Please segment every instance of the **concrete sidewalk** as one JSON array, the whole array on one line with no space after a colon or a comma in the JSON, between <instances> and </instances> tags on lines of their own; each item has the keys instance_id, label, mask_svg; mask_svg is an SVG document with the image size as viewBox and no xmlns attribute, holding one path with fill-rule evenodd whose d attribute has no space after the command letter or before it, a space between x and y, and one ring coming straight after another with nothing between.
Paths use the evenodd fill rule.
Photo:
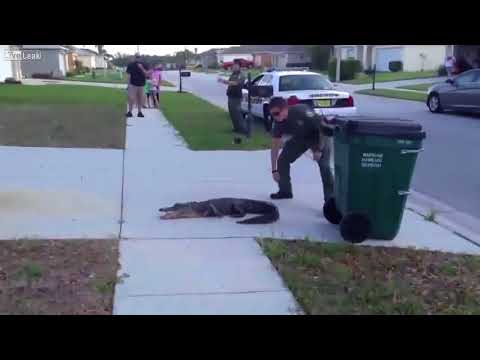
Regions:
<instances>
[{"instance_id":1,"label":"concrete sidewalk","mask_svg":"<svg viewBox=\"0 0 480 360\"><path fill-rule=\"evenodd\" d=\"M0 176L0 240L18 239L94 239L115 238L119 237L121 212L123 151L110 149L80 149L1 146L0 151L0 161L4 169Z\"/></svg>"},{"instance_id":2,"label":"concrete sidewalk","mask_svg":"<svg viewBox=\"0 0 480 360\"><path fill-rule=\"evenodd\" d=\"M446 77L435 77L433 78L426 78L406 80L400 80L388 82L376 82L375 87L377 89L393 89L409 91L409 89L397 89L398 87L430 83L432 84L436 83L443 82L448 78ZM359 90L369 89L373 88L371 83L365 84L356 84L334 83L335 87L339 90L343 90L352 93ZM410 90L411 92L415 90Z\"/></svg>"},{"instance_id":3,"label":"concrete sidewalk","mask_svg":"<svg viewBox=\"0 0 480 360\"><path fill-rule=\"evenodd\" d=\"M268 193L276 190L269 169L269 153L265 151L245 152L233 151L197 152L189 151L161 113L148 108L143 119L129 119L125 165L122 238L120 244L120 275L125 273L130 276L115 288L114 314L289 314L298 312L295 301L254 240L255 237L276 237L288 239L309 238L316 241L342 241L337 227L327 223L322 214L323 197L318 169L312 161L304 156L294 164L292 171L295 199L277 202L281 216L279 222L269 225L239 225L231 218L213 219L191 219L172 221L159 220L157 208L177 202L208 199L214 197L245 197L268 200ZM415 212L406 210L399 236L393 241L366 241L366 245L410 247L465 253L480 254L480 248L442 227L427 221Z\"/></svg>"}]
</instances>

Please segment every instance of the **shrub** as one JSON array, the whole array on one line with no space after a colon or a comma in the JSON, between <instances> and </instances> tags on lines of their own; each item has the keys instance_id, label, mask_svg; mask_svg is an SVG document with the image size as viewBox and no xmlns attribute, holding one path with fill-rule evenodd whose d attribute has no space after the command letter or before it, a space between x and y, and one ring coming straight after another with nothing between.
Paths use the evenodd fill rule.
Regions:
<instances>
[{"instance_id":1,"label":"shrub","mask_svg":"<svg viewBox=\"0 0 480 360\"><path fill-rule=\"evenodd\" d=\"M445 66L444 65L440 65L438 69L438 76L447 76L448 74Z\"/></svg>"},{"instance_id":2,"label":"shrub","mask_svg":"<svg viewBox=\"0 0 480 360\"><path fill-rule=\"evenodd\" d=\"M37 79L51 79L53 78L53 74L51 73L33 73L31 76L32 78Z\"/></svg>"},{"instance_id":3,"label":"shrub","mask_svg":"<svg viewBox=\"0 0 480 360\"><path fill-rule=\"evenodd\" d=\"M328 45L315 45L310 47L311 62L311 66L315 69L322 70L327 70L328 68L329 60L332 49L332 46Z\"/></svg>"},{"instance_id":4,"label":"shrub","mask_svg":"<svg viewBox=\"0 0 480 360\"><path fill-rule=\"evenodd\" d=\"M347 80L351 80L355 78L355 74L362 71L362 66L360 60L350 59L342 60L340 66L340 80L342 81ZM328 70L328 74L331 81L336 81L336 70L337 62L336 58L332 58L329 63Z\"/></svg>"},{"instance_id":5,"label":"shrub","mask_svg":"<svg viewBox=\"0 0 480 360\"><path fill-rule=\"evenodd\" d=\"M12 77L9 77L5 79L4 84L22 84L22 82Z\"/></svg>"},{"instance_id":6,"label":"shrub","mask_svg":"<svg viewBox=\"0 0 480 360\"><path fill-rule=\"evenodd\" d=\"M66 76L69 77L73 77L73 76L77 75L78 72L76 71L68 71L67 73L66 71Z\"/></svg>"},{"instance_id":7,"label":"shrub","mask_svg":"<svg viewBox=\"0 0 480 360\"><path fill-rule=\"evenodd\" d=\"M49 73L33 73L31 76L31 78L38 79L50 79L61 80L65 78L62 76L55 76L52 71Z\"/></svg>"},{"instance_id":8,"label":"shrub","mask_svg":"<svg viewBox=\"0 0 480 360\"><path fill-rule=\"evenodd\" d=\"M84 72L82 73L90 73L90 70L92 70L88 67L83 67Z\"/></svg>"},{"instance_id":9,"label":"shrub","mask_svg":"<svg viewBox=\"0 0 480 360\"><path fill-rule=\"evenodd\" d=\"M389 70L393 72L403 71L403 65L402 61L390 61L389 64Z\"/></svg>"}]
</instances>

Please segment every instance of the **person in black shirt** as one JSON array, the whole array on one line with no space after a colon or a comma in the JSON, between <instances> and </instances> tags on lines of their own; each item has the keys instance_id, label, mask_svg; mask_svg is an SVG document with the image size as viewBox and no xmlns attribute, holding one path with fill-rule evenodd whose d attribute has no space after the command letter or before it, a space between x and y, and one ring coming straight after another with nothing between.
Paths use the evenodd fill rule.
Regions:
<instances>
[{"instance_id":1,"label":"person in black shirt","mask_svg":"<svg viewBox=\"0 0 480 360\"><path fill-rule=\"evenodd\" d=\"M128 82L128 111L126 115L128 117L132 117L132 111L135 103L137 104L138 110L138 117L144 117L142 112L142 108L145 102L144 87L146 83L146 78L149 73L147 70L147 66L141 61L141 57L139 53L136 53L133 62L129 63L126 70Z\"/></svg>"},{"instance_id":2,"label":"person in black shirt","mask_svg":"<svg viewBox=\"0 0 480 360\"><path fill-rule=\"evenodd\" d=\"M323 117L318 115L307 105L303 104L299 104L289 107L285 99L279 97L275 97L271 99L269 106L270 112L273 119L271 157L272 173L273 179L279 184L279 192L269 195L273 199L280 199L293 198L292 188L290 174L290 166L295 161L303 154L310 149L313 153L313 158L318 164L323 185L324 197L325 202L334 195L334 180L330 164L332 147L330 139L328 137L332 136L332 131L324 121ZM289 135L290 139L284 144L281 154L278 156L283 144L282 139L283 135Z\"/></svg>"}]
</instances>

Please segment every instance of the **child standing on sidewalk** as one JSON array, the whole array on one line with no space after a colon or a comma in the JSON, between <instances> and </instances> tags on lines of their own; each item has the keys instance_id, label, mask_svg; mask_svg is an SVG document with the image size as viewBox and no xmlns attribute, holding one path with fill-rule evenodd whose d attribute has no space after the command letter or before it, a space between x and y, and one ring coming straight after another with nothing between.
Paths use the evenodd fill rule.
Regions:
<instances>
[{"instance_id":1,"label":"child standing on sidewalk","mask_svg":"<svg viewBox=\"0 0 480 360\"><path fill-rule=\"evenodd\" d=\"M158 91L157 83L153 76L149 76L151 77L147 80L148 92L147 99L148 97L148 105L149 107L156 108L158 105L157 99ZM152 100L151 104L150 102L150 97Z\"/></svg>"}]
</instances>

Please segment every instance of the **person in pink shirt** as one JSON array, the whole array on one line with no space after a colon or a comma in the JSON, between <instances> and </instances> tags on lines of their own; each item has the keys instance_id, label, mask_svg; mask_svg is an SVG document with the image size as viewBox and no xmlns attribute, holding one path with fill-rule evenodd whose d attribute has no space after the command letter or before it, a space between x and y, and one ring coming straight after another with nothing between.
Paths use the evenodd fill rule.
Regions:
<instances>
[{"instance_id":1,"label":"person in pink shirt","mask_svg":"<svg viewBox=\"0 0 480 360\"><path fill-rule=\"evenodd\" d=\"M156 94L155 94L157 101L158 107L159 105L159 99L160 87L162 79L162 75L161 73L162 69L161 65L159 65L155 67L152 73L151 80L156 84L157 88Z\"/></svg>"}]
</instances>

